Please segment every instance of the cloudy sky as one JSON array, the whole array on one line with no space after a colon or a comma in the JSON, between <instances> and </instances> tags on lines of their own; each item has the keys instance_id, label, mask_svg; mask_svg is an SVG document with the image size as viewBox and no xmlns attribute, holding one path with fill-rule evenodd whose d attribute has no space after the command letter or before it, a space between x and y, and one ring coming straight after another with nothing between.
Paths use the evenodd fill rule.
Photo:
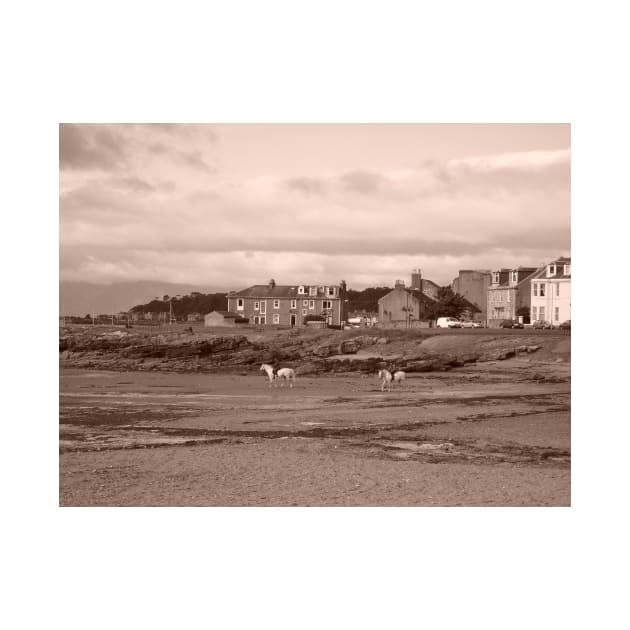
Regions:
<instances>
[{"instance_id":1,"label":"cloudy sky","mask_svg":"<svg viewBox=\"0 0 630 630\"><path fill-rule=\"evenodd\" d=\"M333 124L275 125L233 124L204 125L182 124L61 124L60 129L60 280L102 283L147 280L191 284L215 290L238 289L274 278L278 284L339 282L344 278L350 287L391 286L397 278L408 281L411 269L420 268L424 277L448 285L461 269L489 269L542 264L559 255L570 254L570 125L513 125Z\"/></svg>"}]
</instances>

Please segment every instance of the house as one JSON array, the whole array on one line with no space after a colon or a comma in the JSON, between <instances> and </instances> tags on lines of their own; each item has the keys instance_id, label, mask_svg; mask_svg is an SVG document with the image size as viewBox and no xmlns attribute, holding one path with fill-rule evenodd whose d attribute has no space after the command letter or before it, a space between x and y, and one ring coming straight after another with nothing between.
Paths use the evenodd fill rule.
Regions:
<instances>
[{"instance_id":1,"label":"house","mask_svg":"<svg viewBox=\"0 0 630 630\"><path fill-rule=\"evenodd\" d=\"M431 299L437 301L440 288L436 283L430 280L422 278L421 271L420 269L414 269L411 274L411 288L418 290Z\"/></svg>"},{"instance_id":2,"label":"house","mask_svg":"<svg viewBox=\"0 0 630 630\"><path fill-rule=\"evenodd\" d=\"M272 278L267 285L255 285L239 291L227 293L228 311L247 318L256 325L304 326L310 319L318 319L330 326L340 326L347 318L346 284L343 280L339 285L325 284L297 285L277 285Z\"/></svg>"},{"instance_id":3,"label":"house","mask_svg":"<svg viewBox=\"0 0 630 630\"><path fill-rule=\"evenodd\" d=\"M476 319L485 323L487 319L487 296L488 289L491 285L492 275L489 270L460 270L457 278L453 279L451 286L454 293L459 294L479 309Z\"/></svg>"},{"instance_id":4,"label":"house","mask_svg":"<svg viewBox=\"0 0 630 630\"><path fill-rule=\"evenodd\" d=\"M428 321L432 318L435 301L422 292L419 287L406 288L403 281L397 280L394 289L378 300L378 320L381 325L387 327L421 327L423 320L428 327Z\"/></svg>"},{"instance_id":5,"label":"house","mask_svg":"<svg viewBox=\"0 0 630 630\"><path fill-rule=\"evenodd\" d=\"M224 311L212 311L204 316L204 326L234 326L243 323L248 323L248 320L235 313Z\"/></svg>"},{"instance_id":6,"label":"house","mask_svg":"<svg viewBox=\"0 0 630 630\"><path fill-rule=\"evenodd\" d=\"M489 326L498 326L503 319L517 319L522 313L526 320L529 315L531 303L531 293L530 289L531 277L538 270L534 267L521 267L511 269L502 269L492 272L491 283L487 291L487 314Z\"/></svg>"},{"instance_id":7,"label":"house","mask_svg":"<svg viewBox=\"0 0 630 630\"><path fill-rule=\"evenodd\" d=\"M197 322L202 320L202 316L201 313L197 312L192 312L194 313L190 313L186 316L186 320L189 322Z\"/></svg>"},{"instance_id":8,"label":"house","mask_svg":"<svg viewBox=\"0 0 630 630\"><path fill-rule=\"evenodd\" d=\"M530 299L531 303L531 321L540 320L548 321L557 326L564 321L571 319L571 257L559 257L536 272L531 279Z\"/></svg>"}]
</instances>

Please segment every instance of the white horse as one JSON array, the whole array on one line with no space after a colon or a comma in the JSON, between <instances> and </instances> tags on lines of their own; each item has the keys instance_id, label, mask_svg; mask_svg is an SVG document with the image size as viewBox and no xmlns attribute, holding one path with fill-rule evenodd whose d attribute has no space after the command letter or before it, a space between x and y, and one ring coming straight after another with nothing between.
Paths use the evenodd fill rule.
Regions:
<instances>
[{"instance_id":1,"label":"white horse","mask_svg":"<svg viewBox=\"0 0 630 630\"><path fill-rule=\"evenodd\" d=\"M282 368L276 371L274 369L270 364L262 364L259 371L265 371L269 379L269 388L277 378L279 380L282 387L285 381L289 382L289 386L292 387L295 380L295 371L290 368Z\"/></svg>"},{"instance_id":2,"label":"white horse","mask_svg":"<svg viewBox=\"0 0 630 630\"><path fill-rule=\"evenodd\" d=\"M397 371L393 374L389 371L385 369L381 369L378 373L378 378L382 379L382 385L381 390L384 391L384 386L387 385L388 387L388 391L391 391L391 385L393 379L394 384L399 382L401 389L405 380L405 371Z\"/></svg>"},{"instance_id":3,"label":"white horse","mask_svg":"<svg viewBox=\"0 0 630 630\"><path fill-rule=\"evenodd\" d=\"M276 374L276 378L280 380L281 387L284 385L284 381L287 381L289 383L289 387L292 388L295 381L295 371L291 368L280 368Z\"/></svg>"},{"instance_id":4,"label":"white horse","mask_svg":"<svg viewBox=\"0 0 630 630\"><path fill-rule=\"evenodd\" d=\"M271 387L274 380L276 376L274 369L271 365L263 363L260 368L260 371L265 371L269 379L269 387Z\"/></svg>"}]
</instances>

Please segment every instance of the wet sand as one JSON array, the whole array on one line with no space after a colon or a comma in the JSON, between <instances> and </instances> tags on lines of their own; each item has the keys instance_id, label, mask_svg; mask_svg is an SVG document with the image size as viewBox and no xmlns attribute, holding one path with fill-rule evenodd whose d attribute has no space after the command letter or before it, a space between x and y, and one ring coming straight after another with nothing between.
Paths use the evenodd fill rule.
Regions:
<instances>
[{"instance_id":1,"label":"wet sand","mask_svg":"<svg viewBox=\"0 0 630 630\"><path fill-rule=\"evenodd\" d=\"M269 387L262 372L227 375L105 372L60 369L60 506L570 506L570 365L516 360L476 364L444 373L409 374L403 389L382 392L377 377L343 374L299 378L295 387Z\"/></svg>"}]
</instances>

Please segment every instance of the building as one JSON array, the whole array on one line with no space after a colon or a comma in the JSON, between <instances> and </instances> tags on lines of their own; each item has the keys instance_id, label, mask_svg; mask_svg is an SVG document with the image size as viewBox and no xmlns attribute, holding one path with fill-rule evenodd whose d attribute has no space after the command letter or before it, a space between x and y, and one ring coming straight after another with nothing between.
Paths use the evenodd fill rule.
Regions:
<instances>
[{"instance_id":1,"label":"building","mask_svg":"<svg viewBox=\"0 0 630 630\"><path fill-rule=\"evenodd\" d=\"M487 314L489 326L498 326L502 319L518 319L519 316L523 316L526 324L529 317L531 302L531 293L530 288L531 278L538 269L532 267L520 267L512 269L502 269L492 272L491 283L487 291Z\"/></svg>"},{"instance_id":2,"label":"building","mask_svg":"<svg viewBox=\"0 0 630 630\"><path fill-rule=\"evenodd\" d=\"M492 275L489 270L459 270L459 276L452 281L452 289L454 293L458 294L474 305L480 310L474 318L485 323L487 318L488 289L491 285Z\"/></svg>"},{"instance_id":3,"label":"building","mask_svg":"<svg viewBox=\"0 0 630 630\"><path fill-rule=\"evenodd\" d=\"M422 278L421 271L420 269L414 269L411 274L411 289L416 289L433 300L438 301L438 293L441 287L432 281Z\"/></svg>"},{"instance_id":4,"label":"building","mask_svg":"<svg viewBox=\"0 0 630 630\"><path fill-rule=\"evenodd\" d=\"M564 321L571 319L571 257L559 257L536 272L531 279L530 297L531 305L531 321L539 320L548 321L557 326Z\"/></svg>"},{"instance_id":5,"label":"building","mask_svg":"<svg viewBox=\"0 0 630 630\"><path fill-rule=\"evenodd\" d=\"M424 321L428 326L428 321L432 319L435 301L422 292L419 287L406 288L403 281L397 280L394 289L378 300L378 321L382 326L403 327L419 327Z\"/></svg>"},{"instance_id":6,"label":"building","mask_svg":"<svg viewBox=\"0 0 630 630\"><path fill-rule=\"evenodd\" d=\"M249 323L246 319L241 317L237 314L226 311L212 311L204 316L204 326L212 327L213 326L234 326L241 323Z\"/></svg>"},{"instance_id":7,"label":"building","mask_svg":"<svg viewBox=\"0 0 630 630\"><path fill-rule=\"evenodd\" d=\"M228 311L249 319L250 323L257 325L305 326L310 318L320 319L329 326L341 326L347 316L346 285L344 281L337 285L277 285L273 279L266 285L255 285L239 291L227 293Z\"/></svg>"}]
</instances>

